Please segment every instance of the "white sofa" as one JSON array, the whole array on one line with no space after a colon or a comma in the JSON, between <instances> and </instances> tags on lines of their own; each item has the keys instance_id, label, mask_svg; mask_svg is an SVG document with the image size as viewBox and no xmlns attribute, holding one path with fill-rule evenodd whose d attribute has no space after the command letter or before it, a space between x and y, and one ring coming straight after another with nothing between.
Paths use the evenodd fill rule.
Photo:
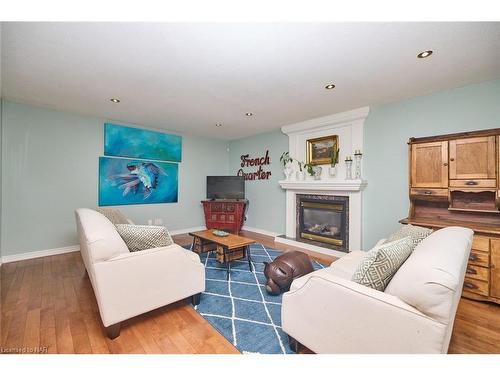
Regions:
<instances>
[{"instance_id":1,"label":"white sofa","mask_svg":"<svg viewBox=\"0 0 500 375\"><path fill-rule=\"evenodd\" d=\"M103 215L91 209L81 208L76 210L76 219L81 255L94 290L103 324L110 338L118 337L120 330L120 323L130 318L188 297L193 297L193 304L199 303L199 294L205 290L205 270L198 255L175 244L165 247L155 248L137 252L130 252L112 223Z\"/></svg>"},{"instance_id":2,"label":"white sofa","mask_svg":"<svg viewBox=\"0 0 500 375\"><path fill-rule=\"evenodd\" d=\"M472 242L473 231L460 227L449 227L434 232L420 243L394 276L384 292L378 291L351 281L352 274L365 253L360 251L354 251L334 262L330 267L316 271L295 280L290 291L284 294L282 308L282 328L289 335L291 344L296 350L299 343L318 353L447 353L457 308L461 295L465 272Z\"/></svg>"}]
</instances>

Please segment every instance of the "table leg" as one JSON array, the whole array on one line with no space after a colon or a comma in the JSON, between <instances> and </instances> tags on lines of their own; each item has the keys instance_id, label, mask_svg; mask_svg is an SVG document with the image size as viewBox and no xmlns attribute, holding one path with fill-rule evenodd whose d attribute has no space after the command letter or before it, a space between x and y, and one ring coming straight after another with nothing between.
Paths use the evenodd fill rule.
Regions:
<instances>
[{"instance_id":1,"label":"table leg","mask_svg":"<svg viewBox=\"0 0 500 375\"><path fill-rule=\"evenodd\" d=\"M253 271L251 258L250 247L251 246L246 246L246 249L245 250L248 261L250 271L252 272Z\"/></svg>"},{"instance_id":2,"label":"table leg","mask_svg":"<svg viewBox=\"0 0 500 375\"><path fill-rule=\"evenodd\" d=\"M196 252L195 247L195 241L196 237L193 236L193 238L191 248L192 251Z\"/></svg>"},{"instance_id":3,"label":"table leg","mask_svg":"<svg viewBox=\"0 0 500 375\"><path fill-rule=\"evenodd\" d=\"M223 255L224 261L226 265L227 275L227 280L229 280L230 271L230 261L229 257L227 253L227 248L225 247L223 247Z\"/></svg>"}]
</instances>

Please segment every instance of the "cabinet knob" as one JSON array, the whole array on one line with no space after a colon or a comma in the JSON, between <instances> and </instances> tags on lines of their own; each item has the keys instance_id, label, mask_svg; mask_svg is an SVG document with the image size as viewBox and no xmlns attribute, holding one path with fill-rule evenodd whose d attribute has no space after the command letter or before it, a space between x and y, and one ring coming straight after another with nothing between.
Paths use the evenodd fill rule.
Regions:
<instances>
[{"instance_id":1,"label":"cabinet knob","mask_svg":"<svg viewBox=\"0 0 500 375\"><path fill-rule=\"evenodd\" d=\"M469 289L477 289L477 286L469 282L465 282L464 284L464 288L465 287Z\"/></svg>"},{"instance_id":2,"label":"cabinet knob","mask_svg":"<svg viewBox=\"0 0 500 375\"><path fill-rule=\"evenodd\" d=\"M444 162L446 163L443 163L443 166L448 166L448 163Z\"/></svg>"},{"instance_id":3,"label":"cabinet knob","mask_svg":"<svg viewBox=\"0 0 500 375\"><path fill-rule=\"evenodd\" d=\"M450 158L451 163L452 162L456 160L454 158Z\"/></svg>"},{"instance_id":4,"label":"cabinet knob","mask_svg":"<svg viewBox=\"0 0 500 375\"><path fill-rule=\"evenodd\" d=\"M476 270L469 267L467 267L466 272L468 274L475 274L473 275L477 274L477 271Z\"/></svg>"}]
</instances>

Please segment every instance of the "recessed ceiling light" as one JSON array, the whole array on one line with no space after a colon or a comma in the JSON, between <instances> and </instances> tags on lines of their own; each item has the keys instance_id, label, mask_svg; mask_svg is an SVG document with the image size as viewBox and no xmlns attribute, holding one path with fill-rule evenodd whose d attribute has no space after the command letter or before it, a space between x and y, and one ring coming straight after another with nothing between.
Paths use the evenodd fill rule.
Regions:
<instances>
[{"instance_id":1,"label":"recessed ceiling light","mask_svg":"<svg viewBox=\"0 0 500 375\"><path fill-rule=\"evenodd\" d=\"M215 125L216 127L220 127L223 125L220 123L216 123Z\"/></svg>"},{"instance_id":2,"label":"recessed ceiling light","mask_svg":"<svg viewBox=\"0 0 500 375\"><path fill-rule=\"evenodd\" d=\"M120 100L116 98L111 98L110 101L114 103L120 103Z\"/></svg>"},{"instance_id":3,"label":"recessed ceiling light","mask_svg":"<svg viewBox=\"0 0 500 375\"><path fill-rule=\"evenodd\" d=\"M433 51L431 50L427 50L422 52L417 55L417 58L424 59L422 58L426 58L432 55L433 53Z\"/></svg>"},{"instance_id":4,"label":"recessed ceiling light","mask_svg":"<svg viewBox=\"0 0 500 375\"><path fill-rule=\"evenodd\" d=\"M245 113L245 115L251 117L249 116L253 116L253 113L249 112Z\"/></svg>"},{"instance_id":5,"label":"recessed ceiling light","mask_svg":"<svg viewBox=\"0 0 500 375\"><path fill-rule=\"evenodd\" d=\"M330 90L335 88L335 85L333 84L329 84L325 86L325 89Z\"/></svg>"}]
</instances>

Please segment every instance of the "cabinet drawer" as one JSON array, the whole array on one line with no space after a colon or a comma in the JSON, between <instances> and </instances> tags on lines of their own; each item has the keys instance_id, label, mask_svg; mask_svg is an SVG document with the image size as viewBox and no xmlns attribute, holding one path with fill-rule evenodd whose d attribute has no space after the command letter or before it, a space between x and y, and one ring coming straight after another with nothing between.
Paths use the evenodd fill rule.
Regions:
<instances>
[{"instance_id":1,"label":"cabinet drawer","mask_svg":"<svg viewBox=\"0 0 500 375\"><path fill-rule=\"evenodd\" d=\"M219 214L218 217L218 221L225 222L226 220L226 215L224 214Z\"/></svg>"},{"instance_id":2,"label":"cabinet drawer","mask_svg":"<svg viewBox=\"0 0 500 375\"><path fill-rule=\"evenodd\" d=\"M466 274L467 278L489 282L489 268L471 265L469 265L471 264L467 265Z\"/></svg>"},{"instance_id":3,"label":"cabinet drawer","mask_svg":"<svg viewBox=\"0 0 500 375\"><path fill-rule=\"evenodd\" d=\"M473 237L472 249L485 252L489 252L490 250L490 239L491 238L483 236L475 235Z\"/></svg>"},{"instance_id":4,"label":"cabinet drawer","mask_svg":"<svg viewBox=\"0 0 500 375\"><path fill-rule=\"evenodd\" d=\"M474 280L468 277L466 277L464 281L463 290L463 291L467 291L473 293L485 296L489 296L489 286L488 282L476 280Z\"/></svg>"},{"instance_id":5,"label":"cabinet drawer","mask_svg":"<svg viewBox=\"0 0 500 375\"><path fill-rule=\"evenodd\" d=\"M490 262L489 261L489 253L486 253L481 251L471 250L468 263L469 265L473 265L485 267L489 267Z\"/></svg>"},{"instance_id":6,"label":"cabinet drawer","mask_svg":"<svg viewBox=\"0 0 500 375\"><path fill-rule=\"evenodd\" d=\"M495 188L496 186L496 179L469 179L465 180L450 180L450 187L459 187L472 188L476 187L481 188Z\"/></svg>"},{"instance_id":7,"label":"cabinet drawer","mask_svg":"<svg viewBox=\"0 0 500 375\"><path fill-rule=\"evenodd\" d=\"M438 197L440 198L447 199L448 197L448 190L446 189L437 189L415 188L411 188L410 192L411 196L434 197Z\"/></svg>"},{"instance_id":8,"label":"cabinet drawer","mask_svg":"<svg viewBox=\"0 0 500 375\"><path fill-rule=\"evenodd\" d=\"M218 212L223 211L225 207L223 203L211 203L210 208L212 212Z\"/></svg>"}]
</instances>

